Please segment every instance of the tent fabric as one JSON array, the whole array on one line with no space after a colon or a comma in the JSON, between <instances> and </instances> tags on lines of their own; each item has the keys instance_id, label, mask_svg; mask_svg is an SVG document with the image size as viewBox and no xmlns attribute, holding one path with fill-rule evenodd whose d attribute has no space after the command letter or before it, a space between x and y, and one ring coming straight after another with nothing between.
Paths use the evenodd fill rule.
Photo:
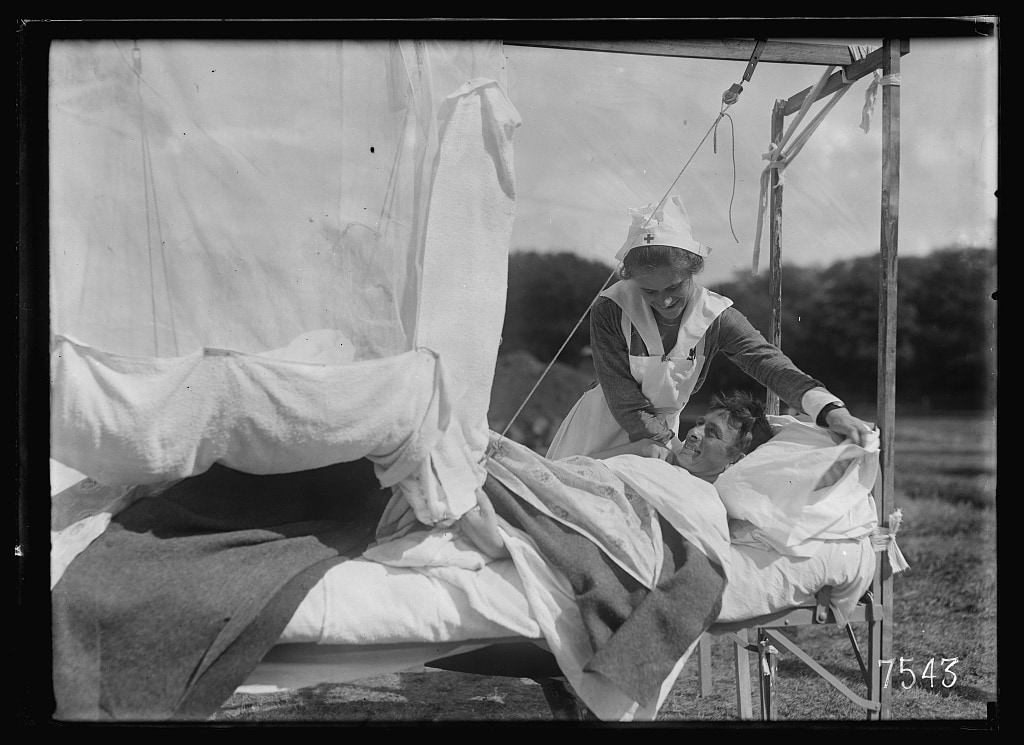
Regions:
<instances>
[{"instance_id":1,"label":"tent fabric","mask_svg":"<svg viewBox=\"0 0 1024 745\"><path fill-rule=\"evenodd\" d=\"M64 384L55 387L51 397L52 457L104 484L152 484L202 473L216 462L248 473L278 473L306 470L369 456L378 467L378 476L386 487L397 485L420 519L430 525L452 516L443 495L462 495L460 514L475 504L477 460L453 417L438 356L426 350L348 364L309 364L238 353L204 350L183 358L134 358L111 355L61 337L53 356L52 375Z\"/></svg>"},{"instance_id":2,"label":"tent fabric","mask_svg":"<svg viewBox=\"0 0 1024 745\"><path fill-rule=\"evenodd\" d=\"M105 484L146 484L197 474L217 461L252 473L297 471L370 456L383 483L395 486L425 524L448 523L472 507L485 475L480 463L487 442L486 413L504 310L508 248L515 206L512 139L520 117L504 93L503 59L499 43L339 42L284 45L112 42L61 42L52 53L51 172L52 458ZM308 365L309 334L335 334L342 363ZM294 90L268 90L253 73L268 64L292 71ZM298 168L297 148L319 150L318 169ZM481 309L470 322L465 307Z\"/></svg>"},{"instance_id":3,"label":"tent fabric","mask_svg":"<svg viewBox=\"0 0 1024 745\"><path fill-rule=\"evenodd\" d=\"M507 91L504 56L499 42L122 40L57 41L51 46L49 107L51 284L51 330L112 353L136 356L181 356L209 346L256 354L281 347L309 329L336 329L352 342L360 359L390 356L413 349L427 224L446 121L456 110L446 98L472 80L490 79ZM496 153L512 146L505 140L484 142L482 121L479 136L457 148L482 147ZM503 139L508 132L503 122L486 128ZM494 97L476 87L463 95ZM467 246L449 246L456 255Z\"/></svg>"}]
</instances>

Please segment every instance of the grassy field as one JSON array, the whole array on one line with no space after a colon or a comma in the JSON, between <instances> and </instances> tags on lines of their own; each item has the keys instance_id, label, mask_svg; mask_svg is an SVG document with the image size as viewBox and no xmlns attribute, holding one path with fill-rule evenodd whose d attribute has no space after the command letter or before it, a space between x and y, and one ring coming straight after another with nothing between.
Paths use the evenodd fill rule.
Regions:
<instances>
[{"instance_id":1,"label":"grassy field","mask_svg":"<svg viewBox=\"0 0 1024 745\"><path fill-rule=\"evenodd\" d=\"M896 471L897 502L904 515L897 540L911 568L894 576L894 614L892 654L897 661L892 678L892 717L895 722L983 721L982 727L992 727L990 706L999 700L997 682L996 508L995 416L974 414L897 418ZM288 722L383 723L493 721L519 722L552 720L540 687L530 680L433 671L380 676L343 685L325 685L278 694L232 696L213 720L222 723ZM658 719L665 724L737 722L731 652L727 641L717 638L713 642L714 689L709 697L700 697L695 660L685 667ZM779 655L777 699L779 718L786 721L851 722L864 720L863 712L789 653ZM799 629L798 644L858 694L867 693L845 634L834 626ZM957 676L942 685L941 658L958 660L950 669ZM755 671L752 667L754 717L759 715ZM897 674L901 656L916 676ZM934 660L935 679L923 677L928 660ZM860 646L867 651L862 628Z\"/></svg>"}]
</instances>

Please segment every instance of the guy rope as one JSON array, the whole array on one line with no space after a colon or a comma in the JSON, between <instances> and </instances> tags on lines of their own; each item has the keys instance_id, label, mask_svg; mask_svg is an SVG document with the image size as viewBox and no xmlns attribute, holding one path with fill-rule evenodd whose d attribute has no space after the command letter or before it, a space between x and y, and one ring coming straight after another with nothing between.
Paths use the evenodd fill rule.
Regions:
<instances>
[{"instance_id":1,"label":"guy rope","mask_svg":"<svg viewBox=\"0 0 1024 745\"><path fill-rule=\"evenodd\" d=\"M767 40L757 39L755 46L740 83L735 83L722 94L722 105L720 111L690 156L655 207L641 226L642 230L662 207L681 177L710 135L715 134L714 144L717 153L717 127L723 118L729 118L731 126L733 122L726 112L738 99L743 90L742 85L750 80ZM612 271L594 296L546 367L500 434L505 436L538 388L593 307L600 295L618 273L618 266ZM733 138L733 197L735 193L735 155L734 130L732 130ZM730 199L730 227L732 226L731 219L732 199Z\"/></svg>"}]
</instances>

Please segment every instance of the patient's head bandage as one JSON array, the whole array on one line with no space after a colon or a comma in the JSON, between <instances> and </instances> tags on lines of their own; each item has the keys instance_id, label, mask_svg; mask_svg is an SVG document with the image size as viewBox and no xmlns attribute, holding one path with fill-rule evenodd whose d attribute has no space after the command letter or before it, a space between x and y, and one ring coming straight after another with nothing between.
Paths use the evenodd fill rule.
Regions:
<instances>
[{"instance_id":1,"label":"patient's head bandage","mask_svg":"<svg viewBox=\"0 0 1024 745\"><path fill-rule=\"evenodd\" d=\"M690 220L680 197L674 194L656 211L657 203L653 203L643 207L636 207L628 209L632 220L625 242L614 257L621 262L632 248L645 245L664 245L680 248L706 258L711 252L710 247L693 238Z\"/></svg>"}]
</instances>

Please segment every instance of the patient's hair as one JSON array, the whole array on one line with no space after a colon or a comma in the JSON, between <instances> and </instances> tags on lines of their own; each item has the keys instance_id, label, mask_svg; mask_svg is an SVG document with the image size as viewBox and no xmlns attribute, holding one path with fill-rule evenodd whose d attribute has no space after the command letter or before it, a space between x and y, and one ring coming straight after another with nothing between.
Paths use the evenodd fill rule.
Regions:
<instances>
[{"instance_id":1,"label":"patient's hair","mask_svg":"<svg viewBox=\"0 0 1024 745\"><path fill-rule=\"evenodd\" d=\"M766 417L764 404L750 393L741 389L713 395L708 411L723 410L728 413L730 423L739 429L738 441L740 442L743 453L747 454L773 437L772 428Z\"/></svg>"}]
</instances>

